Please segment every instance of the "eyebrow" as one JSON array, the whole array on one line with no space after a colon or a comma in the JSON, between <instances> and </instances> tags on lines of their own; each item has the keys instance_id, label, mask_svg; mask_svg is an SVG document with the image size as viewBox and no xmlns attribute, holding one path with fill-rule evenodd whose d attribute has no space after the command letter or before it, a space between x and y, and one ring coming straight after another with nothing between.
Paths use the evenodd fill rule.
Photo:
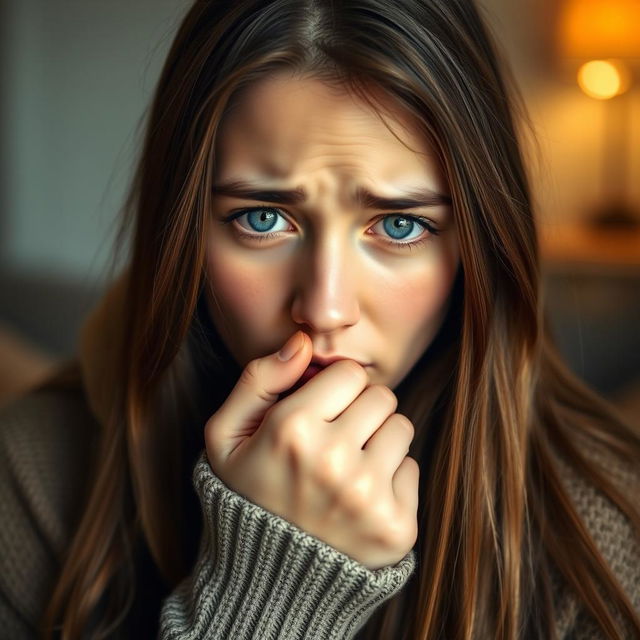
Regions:
<instances>
[{"instance_id":1,"label":"eyebrow","mask_svg":"<svg viewBox=\"0 0 640 640\"><path fill-rule=\"evenodd\" d=\"M374 194L363 187L359 187L356 191L356 202L364 208L377 209L389 209L400 210L421 207L432 207L446 205L451 205L452 201L450 196L427 189L408 190L400 197L389 198ZM300 187L292 190L260 189L248 182L235 180L214 185L213 190L215 194L250 200L284 204L298 204L306 201L307 195L304 189Z\"/></svg>"}]
</instances>

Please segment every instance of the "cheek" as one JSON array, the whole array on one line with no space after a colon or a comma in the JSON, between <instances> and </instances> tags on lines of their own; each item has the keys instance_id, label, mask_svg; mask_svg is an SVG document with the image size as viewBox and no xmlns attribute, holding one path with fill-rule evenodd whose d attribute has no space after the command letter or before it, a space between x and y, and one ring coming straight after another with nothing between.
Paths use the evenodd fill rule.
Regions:
<instances>
[{"instance_id":1,"label":"cheek","mask_svg":"<svg viewBox=\"0 0 640 640\"><path fill-rule=\"evenodd\" d=\"M382 382L392 388L396 387L432 342L443 322L449 304L447 304L455 277L456 263L447 261L427 260L423 264L403 273L399 280L396 276L381 286L378 301L378 308L385 316L379 316L378 331L385 348L386 357L382 369L384 376Z\"/></svg>"},{"instance_id":2,"label":"cheek","mask_svg":"<svg viewBox=\"0 0 640 640\"><path fill-rule=\"evenodd\" d=\"M243 325L252 323L252 318L265 312L265 307L274 297L274 292L269 283L278 281L272 278L265 278L265 272L254 264L248 264L227 252L215 251L209 256L207 262L207 273L212 290L219 305L226 318Z\"/></svg>"},{"instance_id":3,"label":"cheek","mask_svg":"<svg viewBox=\"0 0 640 640\"><path fill-rule=\"evenodd\" d=\"M386 311L385 328L388 336L395 334L400 343L406 342L411 349L426 347L439 327L444 315L444 307L449 289L444 282L431 278L425 273L425 277L406 282L403 287L396 290L385 297L384 304Z\"/></svg>"},{"instance_id":4,"label":"cheek","mask_svg":"<svg viewBox=\"0 0 640 640\"><path fill-rule=\"evenodd\" d=\"M411 269L393 274L379 287L379 308L384 309L386 314L386 324L402 329L408 340L417 337L410 332L421 332L441 323L446 303L454 281L457 264L454 256L437 255L441 252L435 252L423 262L415 264Z\"/></svg>"}]
</instances>

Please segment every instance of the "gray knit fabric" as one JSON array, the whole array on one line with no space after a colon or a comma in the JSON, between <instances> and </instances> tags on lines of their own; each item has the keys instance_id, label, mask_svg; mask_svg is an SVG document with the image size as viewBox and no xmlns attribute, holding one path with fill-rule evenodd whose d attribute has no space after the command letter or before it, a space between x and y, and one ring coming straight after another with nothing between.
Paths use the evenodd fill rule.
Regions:
<instances>
[{"instance_id":1,"label":"gray knit fabric","mask_svg":"<svg viewBox=\"0 0 640 640\"><path fill-rule=\"evenodd\" d=\"M194 470L194 483L203 508L205 527L198 560L193 575L183 582L165 602L161 614L161 639L188 640L241 638L311 638L319 640L352 638L379 605L402 588L415 568L415 555L413 550L395 566L372 571L280 517L256 505L230 489L214 475L203 452Z\"/></svg>"},{"instance_id":2,"label":"gray knit fabric","mask_svg":"<svg viewBox=\"0 0 640 640\"><path fill-rule=\"evenodd\" d=\"M203 455L194 468L193 479L205 516L198 558L192 574L164 600L160 616L161 640L216 639L234 640L352 638L380 604L402 589L415 568L416 557L412 551L396 566L372 571L281 518L265 510L229 489L214 474ZM80 517L89 470L87 464L96 448L98 428L81 391L33 392L0 413L0 638L15 640L36 639L38 621L53 587L62 554ZM561 465L563 479L577 508L606 559L636 609L640 612L640 540L622 513L570 468ZM558 576L556 583L556 627L562 640L601 640L605 639L574 596ZM640 497L640 471L621 464L616 458L602 460L614 479L633 497Z\"/></svg>"}]
</instances>

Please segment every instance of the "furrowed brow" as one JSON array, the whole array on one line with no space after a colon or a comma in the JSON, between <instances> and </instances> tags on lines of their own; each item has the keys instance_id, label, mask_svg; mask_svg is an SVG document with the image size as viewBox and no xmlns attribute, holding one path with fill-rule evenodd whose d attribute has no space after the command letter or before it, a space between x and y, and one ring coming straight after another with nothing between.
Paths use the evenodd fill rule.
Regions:
<instances>
[{"instance_id":1,"label":"furrowed brow","mask_svg":"<svg viewBox=\"0 0 640 640\"><path fill-rule=\"evenodd\" d=\"M450 205L452 201L450 196L438 193L429 189L423 190L412 190L405 192L404 196L391 198L376 195L363 188L359 188L356 193L357 200L364 208L379 209L390 209L399 210L424 207L433 207L446 205Z\"/></svg>"},{"instance_id":2,"label":"furrowed brow","mask_svg":"<svg viewBox=\"0 0 640 640\"><path fill-rule=\"evenodd\" d=\"M386 209L401 210L414 208L450 205L452 201L450 196L438 193L430 189L412 190L407 191L402 197L385 197L374 194L361 186L356 191L356 200L361 207L372 209ZM269 189L262 189L257 186L247 182L235 180L214 185L213 190L216 194L242 199L283 204L301 204L307 199L306 191L301 187L291 190Z\"/></svg>"},{"instance_id":3,"label":"furrowed brow","mask_svg":"<svg viewBox=\"0 0 640 640\"><path fill-rule=\"evenodd\" d=\"M213 190L215 194L223 195L236 198L284 204L298 204L303 202L307 199L307 195L304 189L300 188L292 190L266 189L261 189L256 186L246 182L238 180L214 185Z\"/></svg>"}]
</instances>

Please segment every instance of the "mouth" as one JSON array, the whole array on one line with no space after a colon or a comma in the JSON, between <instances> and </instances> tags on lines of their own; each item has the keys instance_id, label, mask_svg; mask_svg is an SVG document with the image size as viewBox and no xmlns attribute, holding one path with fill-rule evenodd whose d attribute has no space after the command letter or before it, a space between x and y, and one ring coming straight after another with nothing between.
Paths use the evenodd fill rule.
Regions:
<instances>
[{"instance_id":1,"label":"mouth","mask_svg":"<svg viewBox=\"0 0 640 640\"><path fill-rule=\"evenodd\" d=\"M362 366L369 366L367 364L346 356L339 356L325 357L313 355L315 356L312 358L311 365L319 366L323 368L335 362L340 360L351 359L353 360Z\"/></svg>"},{"instance_id":2,"label":"mouth","mask_svg":"<svg viewBox=\"0 0 640 640\"><path fill-rule=\"evenodd\" d=\"M317 363L312 362L307 368L300 378L297 384L302 385L314 377L318 373L325 368L325 367Z\"/></svg>"}]
</instances>

